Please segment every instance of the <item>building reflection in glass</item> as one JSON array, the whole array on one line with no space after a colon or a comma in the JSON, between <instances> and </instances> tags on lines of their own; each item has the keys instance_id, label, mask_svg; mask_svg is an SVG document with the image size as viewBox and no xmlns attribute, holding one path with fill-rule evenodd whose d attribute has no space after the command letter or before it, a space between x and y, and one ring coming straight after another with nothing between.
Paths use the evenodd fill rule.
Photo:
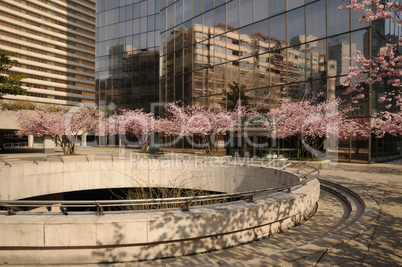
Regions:
<instances>
[{"instance_id":1,"label":"building reflection in glass","mask_svg":"<svg viewBox=\"0 0 402 267\"><path fill-rule=\"evenodd\" d=\"M226 106L224 93L231 93L229 86L235 82L240 84L246 95L252 108L262 111L266 111L277 105L277 98L288 97L295 99L302 99L312 94L314 90L318 92L325 88L327 81L326 42L316 41L316 37L302 35L294 37L288 42L253 31L253 27L250 27L250 32L240 31L228 25L219 24L215 26L195 25L191 28L184 27L174 30L163 44L166 55L161 58L161 81L163 88L160 100L168 102L178 100L205 106L218 107ZM334 63L334 75L336 75L338 66ZM331 94L335 93L332 87Z\"/></svg>"},{"instance_id":2,"label":"building reflection in glass","mask_svg":"<svg viewBox=\"0 0 402 267\"><path fill-rule=\"evenodd\" d=\"M344 88L342 84L348 66L354 63L343 58L353 56L357 48L367 56L376 54L384 40L398 39L401 33L390 20L379 21L371 25L358 23L360 14L349 10L337 11L338 7L346 3L342 0L231 0L156 0L112 1L100 0L97 6L96 101L108 104L113 103L119 108L144 108L149 111L152 102L163 102L180 101L189 104L218 108L232 106L233 86L238 86L242 92L239 97L251 109L264 112L278 106L278 99L286 97L298 101L319 93L327 97L340 97L349 105L348 96L343 95ZM367 118L372 114L385 108L376 102L382 92L389 89L385 84L367 88L366 98L354 105L361 108L351 112L350 117ZM384 145L378 142L372 145L378 148L375 157L383 160ZM370 161L369 140L364 148L366 159ZM345 143L350 155L354 144ZM282 140L284 146L292 141Z\"/></svg>"}]
</instances>

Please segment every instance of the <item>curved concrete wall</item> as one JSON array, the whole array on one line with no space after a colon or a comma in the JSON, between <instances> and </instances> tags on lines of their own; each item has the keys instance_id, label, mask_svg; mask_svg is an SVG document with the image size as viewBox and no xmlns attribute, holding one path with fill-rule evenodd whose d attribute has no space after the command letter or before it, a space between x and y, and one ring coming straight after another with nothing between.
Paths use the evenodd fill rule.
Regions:
<instances>
[{"instance_id":1,"label":"curved concrete wall","mask_svg":"<svg viewBox=\"0 0 402 267\"><path fill-rule=\"evenodd\" d=\"M0 200L12 200L41 195L72 191L105 188L138 187L142 186L149 187L161 186L166 187L178 186L184 188L200 188L207 190L222 192L235 192L274 187L299 182L298 177L288 173L266 168L245 166L228 162L225 158L219 158L190 160L177 158L169 159L150 159L141 155L135 155L130 159L122 160L109 158L104 160L97 160L89 156L88 160L84 157L63 157L64 163L55 158L56 162L45 162L21 164L15 164L11 167L5 166L0 167Z\"/></svg>"},{"instance_id":2,"label":"curved concrete wall","mask_svg":"<svg viewBox=\"0 0 402 267\"><path fill-rule=\"evenodd\" d=\"M6 216L4 212L0 214L0 263L31 264L61 264L129 261L190 254L237 245L289 228L304 219L314 208L319 197L319 182L314 180L288 193L280 193L255 199L251 204L245 201L191 208L187 213L178 209L140 212L117 212L99 216L92 213L71 213L67 216L57 213L44 213L36 215L22 215ZM270 187L298 181L299 177L284 171L260 167L242 166L227 164L220 166L215 162L213 167L208 163L200 161L190 161L185 170L179 166L168 165L167 161L153 172L156 162L148 166L129 160L99 161L81 161L76 160L64 163L52 162L33 164L22 164L17 167L1 167L1 189L2 198L8 194L14 199L36 195L84 189L137 186L170 186L174 184L189 188L200 187L204 189L225 192L243 191ZM6 189L2 186L7 184Z\"/></svg>"}]
</instances>

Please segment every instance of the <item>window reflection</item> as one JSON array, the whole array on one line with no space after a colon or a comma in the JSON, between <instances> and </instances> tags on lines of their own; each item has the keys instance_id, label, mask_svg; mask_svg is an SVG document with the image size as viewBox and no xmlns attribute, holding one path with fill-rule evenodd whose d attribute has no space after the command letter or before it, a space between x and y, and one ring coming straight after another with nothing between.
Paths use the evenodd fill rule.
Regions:
<instances>
[{"instance_id":1,"label":"window reflection","mask_svg":"<svg viewBox=\"0 0 402 267\"><path fill-rule=\"evenodd\" d=\"M201 0L197 0L199 1L193 1L193 16L197 16L201 14L202 12L203 14L203 1Z\"/></svg>"},{"instance_id":2,"label":"window reflection","mask_svg":"<svg viewBox=\"0 0 402 267\"><path fill-rule=\"evenodd\" d=\"M238 28L239 26L239 10L238 1L236 0L237 1L232 1L228 3L227 4L227 25L234 28Z\"/></svg>"},{"instance_id":3,"label":"window reflection","mask_svg":"<svg viewBox=\"0 0 402 267\"><path fill-rule=\"evenodd\" d=\"M167 24L166 28L169 29L173 27L174 25L174 5L172 5L167 8L166 19L167 19L166 22L166 26Z\"/></svg>"},{"instance_id":4,"label":"window reflection","mask_svg":"<svg viewBox=\"0 0 402 267\"><path fill-rule=\"evenodd\" d=\"M368 29L364 29L364 30L357 31L352 33L351 38L351 43L356 45L356 49L355 51L352 48L352 56L354 56L356 55L356 50L361 51L366 57L369 57L369 52L370 54L369 47L369 31Z\"/></svg>"},{"instance_id":5,"label":"window reflection","mask_svg":"<svg viewBox=\"0 0 402 267\"><path fill-rule=\"evenodd\" d=\"M186 21L192 18L193 14L192 0L183 0L184 2L184 7L183 5L184 11L184 21Z\"/></svg>"},{"instance_id":6,"label":"window reflection","mask_svg":"<svg viewBox=\"0 0 402 267\"><path fill-rule=\"evenodd\" d=\"M314 36L319 39L325 37L326 35L326 17L324 12L326 4L325 1L319 1L312 4L306 6L306 34L309 35Z\"/></svg>"},{"instance_id":7,"label":"window reflection","mask_svg":"<svg viewBox=\"0 0 402 267\"><path fill-rule=\"evenodd\" d=\"M284 42L286 41L286 15L284 14L277 16L270 19L270 37L275 39L276 40Z\"/></svg>"},{"instance_id":8,"label":"window reflection","mask_svg":"<svg viewBox=\"0 0 402 267\"><path fill-rule=\"evenodd\" d=\"M96 95L97 101L105 101L106 104L114 103L120 108L144 108L149 109L149 101L158 101L159 89L159 84L154 82L159 80L159 48L154 48L155 44L158 45L159 41L155 42L155 29L159 27L159 23L155 25L156 17L154 14L155 7L150 1L119 6L118 1L106 1L111 3L110 9L117 2L117 8L111 9L101 14L100 17L104 17L104 22L107 26L100 28L100 37L105 41L99 41L97 45L97 56L96 60L97 76L97 91ZM152 12L149 14L148 6L151 7ZM142 11L146 11L145 15ZM160 38L158 31L158 39Z\"/></svg>"},{"instance_id":9,"label":"window reflection","mask_svg":"<svg viewBox=\"0 0 402 267\"><path fill-rule=\"evenodd\" d=\"M183 0L180 0L175 3L175 20L176 25L177 25L183 22Z\"/></svg>"},{"instance_id":10,"label":"window reflection","mask_svg":"<svg viewBox=\"0 0 402 267\"><path fill-rule=\"evenodd\" d=\"M288 26L287 32L288 36L288 40L291 41L294 39L298 39L302 43L306 42L305 41L304 39L305 35L305 29L304 25L305 25L304 21L305 21L304 17L305 13L304 12L304 8L299 8L288 13L288 19L287 28Z\"/></svg>"},{"instance_id":11,"label":"window reflection","mask_svg":"<svg viewBox=\"0 0 402 267\"><path fill-rule=\"evenodd\" d=\"M287 3L287 10L291 10L293 9L301 6L304 5L304 1L306 0L288 0ZM285 0L282 2L286 2Z\"/></svg>"},{"instance_id":12,"label":"window reflection","mask_svg":"<svg viewBox=\"0 0 402 267\"><path fill-rule=\"evenodd\" d=\"M349 17L349 9L337 10L339 6L345 5L343 4L345 3L341 0L331 0L327 2L328 4L328 36L345 32L347 32L349 29L350 22Z\"/></svg>"},{"instance_id":13,"label":"window reflection","mask_svg":"<svg viewBox=\"0 0 402 267\"><path fill-rule=\"evenodd\" d=\"M270 16L273 16L283 12L285 12L286 8L286 1L284 0L270 0Z\"/></svg>"},{"instance_id":14,"label":"window reflection","mask_svg":"<svg viewBox=\"0 0 402 267\"><path fill-rule=\"evenodd\" d=\"M266 93L275 98L282 97L300 98L327 87L328 94L333 94L342 81L342 75L346 75L348 63L341 58L358 48L368 54L368 48L364 45L368 37L365 29L351 34L342 34L349 31L349 12L337 12L338 6L342 4L341 0L321 1L307 1L308 5L304 6L304 0L290 1L276 0L254 0L252 5L250 1L240 0L226 2L207 0L202 1L178 0L164 8L165 2L156 8L158 15L154 15L155 6L148 1L136 2L131 5L105 11L98 17L107 19L108 23L99 29L100 35L97 45L97 69L112 76L111 88L131 88L133 92L125 94L127 98L138 100L137 96L143 88L160 87L161 99L170 100L185 98L189 101L193 99L209 97L210 101L198 100L216 105L221 102L222 97L233 82L238 83L247 93L254 107L266 109L276 101L264 99L263 94ZM159 85L152 81L153 76L161 79ZM145 61L139 56L154 55L152 59L147 56ZM115 97L116 92L106 94L111 98ZM328 15L324 12L328 1ZM332 38L325 39L327 31ZM115 76L117 80L118 87L115 86Z\"/></svg>"},{"instance_id":15,"label":"window reflection","mask_svg":"<svg viewBox=\"0 0 402 267\"><path fill-rule=\"evenodd\" d=\"M342 35L331 38L328 39L328 77L335 76L335 78L331 79L329 82L336 92L337 90L342 91L345 89L341 86L344 79L344 77L340 77L340 75L345 74L349 71L347 69L351 62L342 58L345 56L350 57L350 50L356 50L356 44L350 43L350 38L349 34Z\"/></svg>"},{"instance_id":16,"label":"window reflection","mask_svg":"<svg viewBox=\"0 0 402 267\"><path fill-rule=\"evenodd\" d=\"M253 3L247 0L240 0L240 16L239 20L240 24L240 27L250 24L253 22ZM234 2L236 2L235 0Z\"/></svg>"},{"instance_id":17,"label":"window reflection","mask_svg":"<svg viewBox=\"0 0 402 267\"><path fill-rule=\"evenodd\" d=\"M284 85L275 89L275 97L284 97L301 98L307 94L311 94L313 87L325 86L326 79L323 83L320 75L325 75L325 59L326 53L325 46L326 42L318 42L316 36L304 36L304 27L300 27L294 32L299 34L294 36L290 42L286 42L285 35L280 29L284 29L286 24L275 18L271 18L272 37L268 33L268 19L252 26L247 26L237 30L229 25L223 25L209 26L197 24L191 29L183 28L176 28L174 38L169 38L164 45L169 50L175 44L175 57L168 55L167 62L161 61L167 68L167 78L178 74L192 71L193 75L192 91L194 99L207 96L215 100L208 103L219 103L218 99L220 94L227 91L233 83L238 83L241 88L247 92L243 95L251 98L254 105L257 97L252 89ZM185 49L182 54L179 50L194 41L194 46L187 46L193 50ZM190 80L184 79L183 83L190 86ZM294 10L295 14L299 14L300 10ZM277 20L280 27L275 27ZM225 34L224 29L231 30ZM293 47L286 48L289 44ZM219 35L214 36L211 32Z\"/></svg>"},{"instance_id":18,"label":"window reflection","mask_svg":"<svg viewBox=\"0 0 402 267\"><path fill-rule=\"evenodd\" d=\"M226 6L224 5L214 9L215 23L215 25L226 25ZM214 34L219 34L223 32L217 32ZM227 29L222 29L224 33L224 31Z\"/></svg>"},{"instance_id":19,"label":"window reflection","mask_svg":"<svg viewBox=\"0 0 402 267\"><path fill-rule=\"evenodd\" d=\"M269 1L265 0L254 0L254 21L258 21L267 18L267 15L269 11Z\"/></svg>"}]
</instances>

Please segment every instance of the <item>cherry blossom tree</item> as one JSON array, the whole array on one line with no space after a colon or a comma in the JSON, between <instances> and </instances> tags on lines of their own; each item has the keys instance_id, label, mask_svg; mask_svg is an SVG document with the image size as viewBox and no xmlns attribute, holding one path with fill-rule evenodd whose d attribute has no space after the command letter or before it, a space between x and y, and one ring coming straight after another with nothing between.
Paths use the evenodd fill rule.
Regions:
<instances>
[{"instance_id":1,"label":"cherry blossom tree","mask_svg":"<svg viewBox=\"0 0 402 267\"><path fill-rule=\"evenodd\" d=\"M328 99L324 101L318 101L316 97L297 102L287 99L279 99L280 106L271 110L268 115L268 119L265 123L265 126L270 129L269 137L282 139L290 137L295 137L298 150L298 157L304 155L304 146L314 157L318 156L322 143L321 141L325 138L332 140L337 140L341 134L345 134L349 131L345 126L348 120L346 116L347 109L339 110L338 99Z\"/></svg>"},{"instance_id":2,"label":"cherry blossom tree","mask_svg":"<svg viewBox=\"0 0 402 267\"><path fill-rule=\"evenodd\" d=\"M390 109L394 104L394 112L387 111L375 114L373 122L374 132L378 137L382 137L387 133L395 135L400 135L402 131L402 85L401 81L402 71L402 56L399 54L402 46L402 37L394 42L390 41L380 48L376 56L372 59L366 58L361 51L356 51L356 56L352 57L355 64L349 67L349 72L343 84L347 87L345 93L353 95L352 99L355 103L364 98L364 90L365 86L381 82L386 82L392 90L386 91L379 101L386 103L386 109ZM396 1L370 0L351 0L350 4L345 7L339 7L339 9L347 8L356 11L361 11L365 14L360 18L360 22L367 23L379 19L390 19L400 27L402 26L402 5Z\"/></svg>"},{"instance_id":3,"label":"cherry blossom tree","mask_svg":"<svg viewBox=\"0 0 402 267\"><path fill-rule=\"evenodd\" d=\"M147 151L149 143L150 137L154 130L154 125L155 121L152 113L147 113L142 109L131 110L129 109L123 109L121 115L113 115L108 118L108 125L109 133L113 135L121 133L131 133L138 139L138 143L142 146L142 150Z\"/></svg>"},{"instance_id":4,"label":"cherry blossom tree","mask_svg":"<svg viewBox=\"0 0 402 267\"><path fill-rule=\"evenodd\" d=\"M183 137L201 136L202 142L201 147L205 148L208 154L217 153L219 136L221 135L231 128L237 127L242 118L249 114L251 112L246 112L244 108L238 108L233 111L227 111L223 109L219 109L205 108L197 106L180 106L179 103L170 103L165 107L169 115L165 118L160 118L156 124L156 132L165 135L169 135ZM194 145L199 146L199 143Z\"/></svg>"},{"instance_id":5,"label":"cherry blossom tree","mask_svg":"<svg viewBox=\"0 0 402 267\"><path fill-rule=\"evenodd\" d=\"M32 111L27 111L21 110L16 113L18 123L21 129L16 133L20 136L28 135L39 136L50 136L56 144L62 148L64 154L74 154L76 149L76 142L78 135L81 135L90 131L96 131L98 124L98 112L96 107L90 107L82 106L78 108L68 111L64 109L55 109L50 107L46 107Z\"/></svg>"}]
</instances>

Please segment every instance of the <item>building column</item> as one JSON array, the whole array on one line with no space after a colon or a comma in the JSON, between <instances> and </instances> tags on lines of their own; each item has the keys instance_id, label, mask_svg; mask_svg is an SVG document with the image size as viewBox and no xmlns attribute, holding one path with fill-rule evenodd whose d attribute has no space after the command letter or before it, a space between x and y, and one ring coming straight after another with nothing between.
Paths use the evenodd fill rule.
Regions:
<instances>
[{"instance_id":1,"label":"building column","mask_svg":"<svg viewBox=\"0 0 402 267\"><path fill-rule=\"evenodd\" d=\"M106 146L107 144L107 136L105 135L99 135L98 138L98 145L101 146Z\"/></svg>"},{"instance_id":2,"label":"building column","mask_svg":"<svg viewBox=\"0 0 402 267\"><path fill-rule=\"evenodd\" d=\"M43 153L47 154L48 153L54 153L55 151L55 144L53 140L52 140L50 136L44 136L43 147Z\"/></svg>"},{"instance_id":3,"label":"building column","mask_svg":"<svg viewBox=\"0 0 402 267\"><path fill-rule=\"evenodd\" d=\"M29 148L33 148L34 146L34 136L33 135L29 135L28 138L28 146Z\"/></svg>"},{"instance_id":4,"label":"building column","mask_svg":"<svg viewBox=\"0 0 402 267\"><path fill-rule=\"evenodd\" d=\"M82 147L86 147L87 145L87 133L83 133L81 136L81 145Z\"/></svg>"}]
</instances>

